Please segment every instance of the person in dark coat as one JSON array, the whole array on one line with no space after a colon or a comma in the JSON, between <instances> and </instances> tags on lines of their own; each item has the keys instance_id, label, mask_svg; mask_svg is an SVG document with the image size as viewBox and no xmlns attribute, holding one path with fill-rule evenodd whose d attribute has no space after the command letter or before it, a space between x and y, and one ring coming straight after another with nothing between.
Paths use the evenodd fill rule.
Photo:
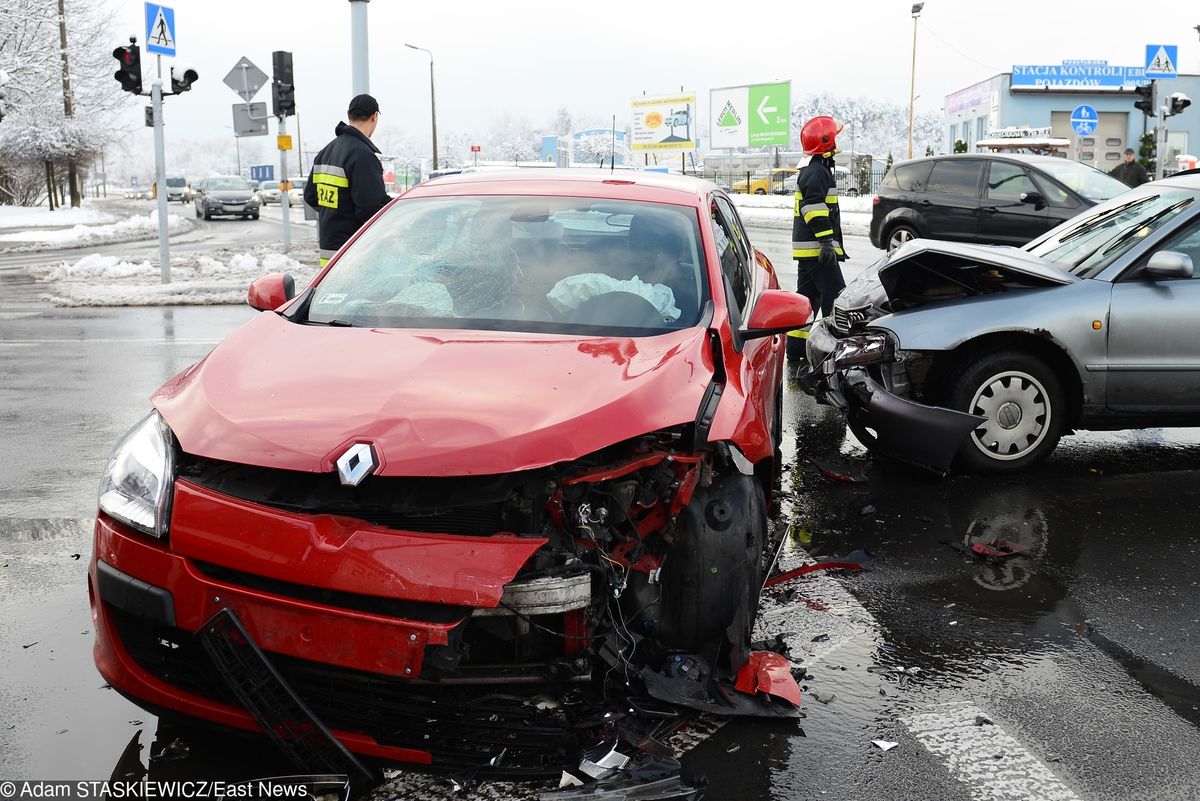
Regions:
<instances>
[{"instance_id":1,"label":"person in dark coat","mask_svg":"<svg viewBox=\"0 0 1200 801\"><path fill-rule=\"evenodd\" d=\"M304 202L318 211L318 233L320 253L320 266L324 266L343 244L348 240L390 200L385 187L382 166L377 156L380 152L370 139L378 124L379 107L375 98L367 94L359 94L351 100L347 114L349 123L339 122L335 129L335 138L315 156L304 192Z\"/></svg>"},{"instance_id":2,"label":"person in dark coat","mask_svg":"<svg viewBox=\"0 0 1200 801\"><path fill-rule=\"evenodd\" d=\"M1147 171L1140 162L1135 159L1135 154L1133 148L1127 148L1124 153L1124 160L1110 171L1109 174L1131 187L1136 187L1148 182L1150 178Z\"/></svg>"}]
</instances>

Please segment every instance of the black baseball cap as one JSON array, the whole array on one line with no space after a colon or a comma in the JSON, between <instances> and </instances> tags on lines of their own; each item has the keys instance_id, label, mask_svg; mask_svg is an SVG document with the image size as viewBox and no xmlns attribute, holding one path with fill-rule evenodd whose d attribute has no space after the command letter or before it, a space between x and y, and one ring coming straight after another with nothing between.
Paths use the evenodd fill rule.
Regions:
<instances>
[{"instance_id":1,"label":"black baseball cap","mask_svg":"<svg viewBox=\"0 0 1200 801\"><path fill-rule=\"evenodd\" d=\"M1124 152L1127 155L1134 155L1135 151L1131 148L1126 148Z\"/></svg>"},{"instance_id":2,"label":"black baseball cap","mask_svg":"<svg viewBox=\"0 0 1200 801\"><path fill-rule=\"evenodd\" d=\"M379 106L377 100L372 96L368 94L360 94L351 99L348 109L349 113L367 117L379 112Z\"/></svg>"}]
</instances>

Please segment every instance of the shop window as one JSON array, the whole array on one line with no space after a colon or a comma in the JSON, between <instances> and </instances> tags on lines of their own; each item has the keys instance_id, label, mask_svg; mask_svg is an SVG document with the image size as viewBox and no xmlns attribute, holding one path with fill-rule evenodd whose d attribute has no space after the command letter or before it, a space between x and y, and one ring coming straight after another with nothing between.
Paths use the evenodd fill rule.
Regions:
<instances>
[{"instance_id":1,"label":"shop window","mask_svg":"<svg viewBox=\"0 0 1200 801\"><path fill-rule=\"evenodd\" d=\"M1090 161L1094 159L1094 153L1089 151L1085 152L1081 152L1079 155L1080 161Z\"/></svg>"},{"instance_id":2,"label":"shop window","mask_svg":"<svg viewBox=\"0 0 1200 801\"><path fill-rule=\"evenodd\" d=\"M1119 161L1122 157L1122 153L1110 151L1106 153L1105 159L1109 161Z\"/></svg>"},{"instance_id":3,"label":"shop window","mask_svg":"<svg viewBox=\"0 0 1200 801\"><path fill-rule=\"evenodd\" d=\"M1122 141L1120 138L1110 137L1105 139L1105 145L1108 147L1121 147Z\"/></svg>"},{"instance_id":4,"label":"shop window","mask_svg":"<svg viewBox=\"0 0 1200 801\"><path fill-rule=\"evenodd\" d=\"M1095 139L1091 137L1082 137L1078 143L1082 146L1093 146L1095 143Z\"/></svg>"}]
</instances>

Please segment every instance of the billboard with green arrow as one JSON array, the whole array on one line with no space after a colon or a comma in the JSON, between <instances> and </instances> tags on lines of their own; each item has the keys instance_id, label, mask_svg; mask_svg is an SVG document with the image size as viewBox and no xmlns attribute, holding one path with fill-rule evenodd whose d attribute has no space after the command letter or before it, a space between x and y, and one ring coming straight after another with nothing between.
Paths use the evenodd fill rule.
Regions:
<instances>
[{"instance_id":1,"label":"billboard with green arrow","mask_svg":"<svg viewBox=\"0 0 1200 801\"><path fill-rule=\"evenodd\" d=\"M790 81L721 88L710 90L710 139L712 148L771 147L786 147L791 144Z\"/></svg>"}]
</instances>

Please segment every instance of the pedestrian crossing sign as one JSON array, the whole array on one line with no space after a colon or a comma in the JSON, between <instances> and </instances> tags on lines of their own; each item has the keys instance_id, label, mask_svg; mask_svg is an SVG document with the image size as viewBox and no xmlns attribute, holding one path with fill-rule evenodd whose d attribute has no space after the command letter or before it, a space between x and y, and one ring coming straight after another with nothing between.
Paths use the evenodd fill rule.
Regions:
<instances>
[{"instance_id":1,"label":"pedestrian crossing sign","mask_svg":"<svg viewBox=\"0 0 1200 801\"><path fill-rule=\"evenodd\" d=\"M146 36L146 52L170 56L176 56L176 41L174 15L174 9L154 3L145 2Z\"/></svg>"},{"instance_id":2,"label":"pedestrian crossing sign","mask_svg":"<svg viewBox=\"0 0 1200 801\"><path fill-rule=\"evenodd\" d=\"M1178 45L1167 45L1151 44L1146 46L1146 54L1144 76L1149 79L1177 78L1177 65Z\"/></svg>"}]
</instances>

